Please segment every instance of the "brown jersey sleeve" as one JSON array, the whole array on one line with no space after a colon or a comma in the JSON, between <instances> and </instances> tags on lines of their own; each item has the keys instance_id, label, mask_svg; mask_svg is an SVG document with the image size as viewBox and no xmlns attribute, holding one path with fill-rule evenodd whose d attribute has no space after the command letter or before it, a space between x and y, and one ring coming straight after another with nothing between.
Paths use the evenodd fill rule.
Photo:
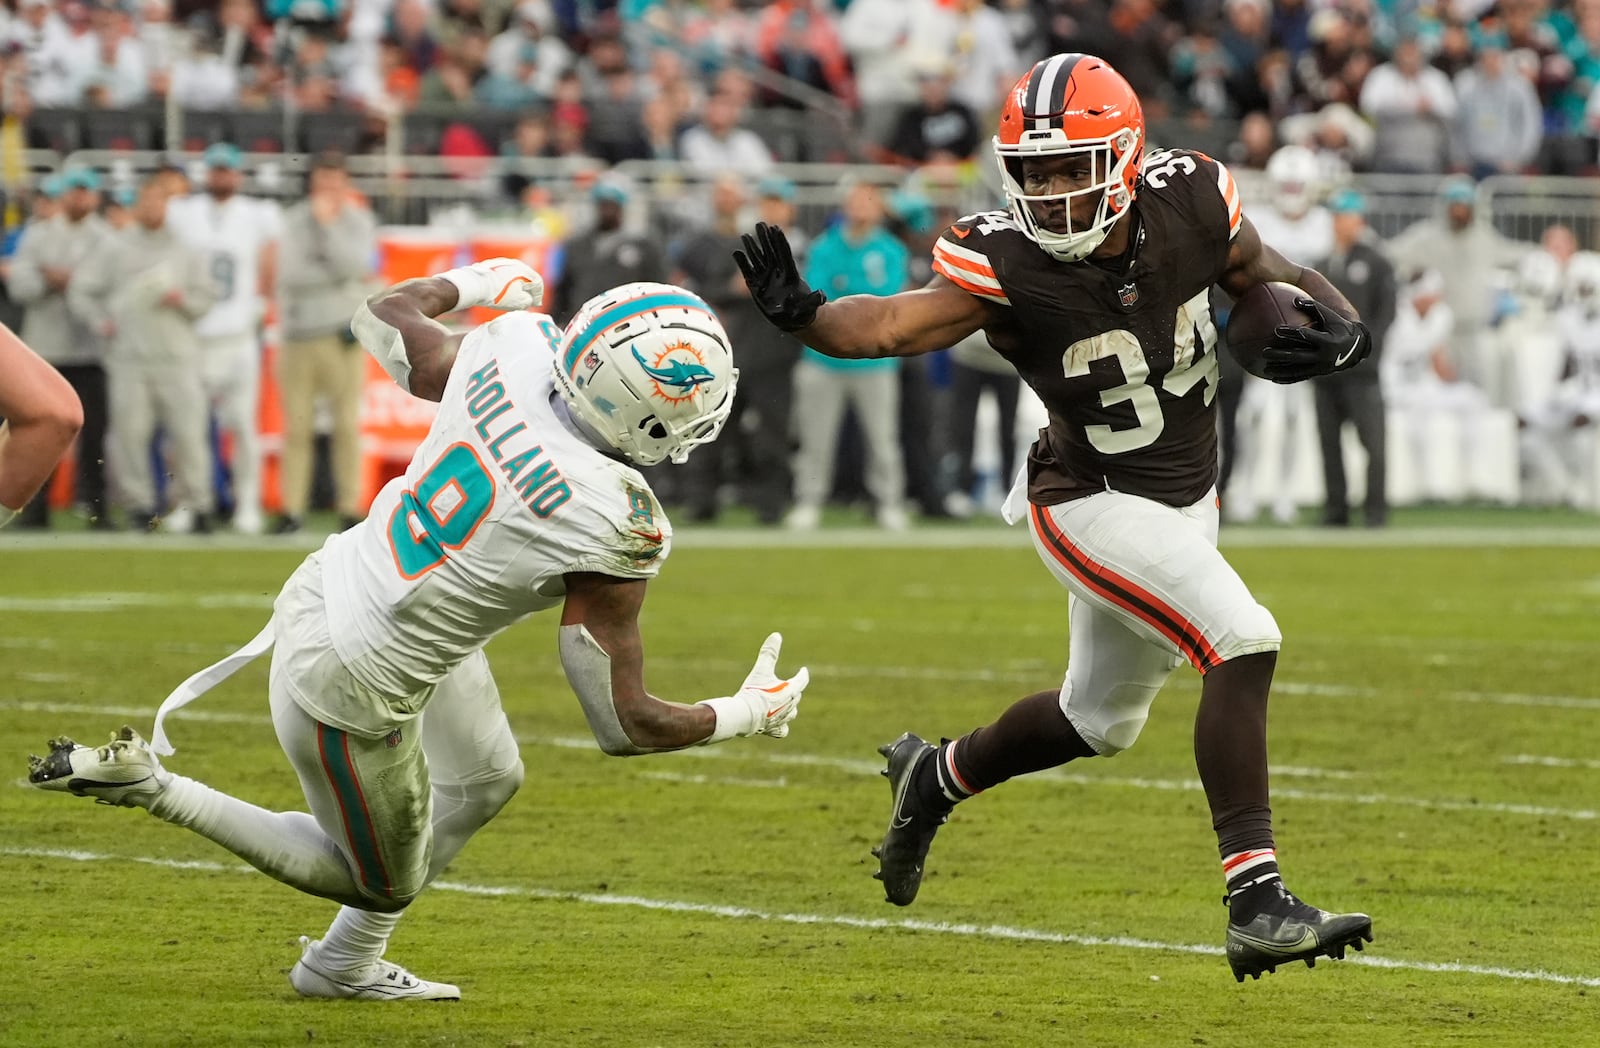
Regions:
<instances>
[{"instance_id":1,"label":"brown jersey sleeve","mask_svg":"<svg viewBox=\"0 0 1600 1048\"><path fill-rule=\"evenodd\" d=\"M965 217L952 224L933 245L932 262L934 271L976 297L1000 305L1011 306L988 250L988 238L998 230L1015 228L1004 212L988 212Z\"/></svg>"}]
</instances>

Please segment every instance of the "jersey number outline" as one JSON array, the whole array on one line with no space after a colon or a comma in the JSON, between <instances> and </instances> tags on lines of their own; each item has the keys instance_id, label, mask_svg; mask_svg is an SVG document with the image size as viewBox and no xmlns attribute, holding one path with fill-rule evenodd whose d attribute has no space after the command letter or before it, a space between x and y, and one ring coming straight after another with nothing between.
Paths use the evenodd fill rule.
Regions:
<instances>
[{"instance_id":1,"label":"jersey number outline","mask_svg":"<svg viewBox=\"0 0 1600 1048\"><path fill-rule=\"evenodd\" d=\"M1146 166L1142 173L1143 181L1152 188L1159 190L1165 188L1170 177L1175 174L1192 175L1197 169L1197 164L1192 156L1185 154L1171 154L1163 152L1154 154L1149 159L1160 161L1153 166Z\"/></svg>"},{"instance_id":2,"label":"jersey number outline","mask_svg":"<svg viewBox=\"0 0 1600 1048\"><path fill-rule=\"evenodd\" d=\"M210 260L210 274L219 301L228 301L233 297L236 279L236 267L234 258L228 252L214 252Z\"/></svg>"},{"instance_id":3,"label":"jersey number outline","mask_svg":"<svg viewBox=\"0 0 1600 1048\"><path fill-rule=\"evenodd\" d=\"M414 488L403 492L386 528L395 565L402 577L412 582L444 563L448 551L462 548L490 513L495 502L495 480L472 446L459 442L450 446L420 478Z\"/></svg>"},{"instance_id":4,"label":"jersey number outline","mask_svg":"<svg viewBox=\"0 0 1600 1048\"><path fill-rule=\"evenodd\" d=\"M1063 372L1067 379L1091 376L1091 361L1112 357L1119 359L1125 383L1099 392L1099 402L1104 409L1125 403L1132 407L1139 425L1119 430L1104 424L1086 425L1083 432L1091 445L1103 455L1119 455L1151 446L1165 429L1165 417L1151 377L1148 359L1136 334L1125 329L1115 329L1071 345L1063 355ZM1175 324L1174 365L1160 381L1161 387L1178 398L1186 395L1197 385L1203 383L1202 400L1208 406L1215 397L1218 374L1216 330L1210 316L1207 291L1202 291L1179 308Z\"/></svg>"}]
</instances>

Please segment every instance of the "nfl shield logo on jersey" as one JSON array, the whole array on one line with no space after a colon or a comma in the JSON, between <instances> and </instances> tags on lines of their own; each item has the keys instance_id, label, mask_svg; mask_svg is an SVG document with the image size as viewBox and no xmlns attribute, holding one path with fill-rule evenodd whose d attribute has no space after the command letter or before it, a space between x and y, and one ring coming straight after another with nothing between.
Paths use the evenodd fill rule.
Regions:
<instances>
[{"instance_id":1,"label":"nfl shield logo on jersey","mask_svg":"<svg viewBox=\"0 0 1600 1048\"><path fill-rule=\"evenodd\" d=\"M1138 300L1139 295L1136 283L1130 282L1121 286L1118 291L1119 303L1125 308L1133 306Z\"/></svg>"}]
</instances>

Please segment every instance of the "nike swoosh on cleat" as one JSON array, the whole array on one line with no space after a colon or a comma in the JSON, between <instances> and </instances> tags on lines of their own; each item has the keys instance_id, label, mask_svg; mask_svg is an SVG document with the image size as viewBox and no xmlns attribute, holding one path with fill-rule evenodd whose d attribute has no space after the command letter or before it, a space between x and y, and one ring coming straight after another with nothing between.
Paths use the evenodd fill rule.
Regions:
<instances>
[{"instance_id":1,"label":"nike swoosh on cleat","mask_svg":"<svg viewBox=\"0 0 1600 1048\"><path fill-rule=\"evenodd\" d=\"M146 776L137 780L118 782L110 782L78 778L71 778L67 784L69 790L80 795L87 789L96 788L118 788L135 786L150 780L151 776Z\"/></svg>"},{"instance_id":2,"label":"nike swoosh on cleat","mask_svg":"<svg viewBox=\"0 0 1600 1048\"><path fill-rule=\"evenodd\" d=\"M898 830L910 825L912 821L909 817L901 817L897 815L891 822L891 829Z\"/></svg>"},{"instance_id":3,"label":"nike swoosh on cleat","mask_svg":"<svg viewBox=\"0 0 1600 1048\"><path fill-rule=\"evenodd\" d=\"M1319 945L1319 941L1314 931L1309 928L1304 931L1297 942L1290 944L1268 942L1236 931L1234 934L1237 939L1265 953L1286 956L1291 956Z\"/></svg>"}]
</instances>

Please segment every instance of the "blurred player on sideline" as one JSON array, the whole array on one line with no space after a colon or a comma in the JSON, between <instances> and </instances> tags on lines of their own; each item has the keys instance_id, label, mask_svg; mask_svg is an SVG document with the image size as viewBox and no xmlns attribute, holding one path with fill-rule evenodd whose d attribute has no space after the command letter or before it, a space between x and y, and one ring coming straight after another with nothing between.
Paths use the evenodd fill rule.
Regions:
<instances>
[{"instance_id":1,"label":"blurred player on sideline","mask_svg":"<svg viewBox=\"0 0 1600 1048\"><path fill-rule=\"evenodd\" d=\"M202 158L207 170L204 192L171 202L167 223L182 241L208 253L217 303L196 324L202 343L202 380L219 429L232 439L231 473L234 504L232 524L236 531L256 535L265 529L261 498L261 450L258 419L261 364L260 328L276 283L276 257L282 222L276 204L239 193L244 181L242 152L235 146L217 142L205 150Z\"/></svg>"},{"instance_id":2,"label":"blurred player on sideline","mask_svg":"<svg viewBox=\"0 0 1600 1048\"><path fill-rule=\"evenodd\" d=\"M669 555L671 528L638 468L684 457L715 438L731 411L737 376L725 331L703 301L680 288L658 284L625 284L586 303L564 332L539 313L544 281L520 261L496 259L390 287L357 310L353 331L400 386L441 406L407 472L383 487L364 522L331 538L287 580L266 629L236 654L192 676L161 705L151 745L127 728L97 750L53 739L49 757L33 759L29 779L41 787L147 809L161 819L190 828L292 887L345 904L322 941L308 941L289 978L300 995L384 1000L459 998L456 986L421 980L381 956L401 912L520 787L524 770L482 647L495 635L533 612L562 607L559 646L563 669L603 751L616 756L651 753L760 734L786 736L809 676L777 677L780 635L767 636L751 673L733 694L686 705L658 700L645 689L638 617L648 583ZM273 647L269 692L273 725L305 792L311 814L267 811L162 768L156 753L169 753L162 718ZM456 336L432 318L477 305L511 311L487 325Z\"/></svg>"},{"instance_id":3,"label":"blurred player on sideline","mask_svg":"<svg viewBox=\"0 0 1600 1048\"><path fill-rule=\"evenodd\" d=\"M83 426L83 412L78 397L64 377L30 349L10 329L0 325L0 527L4 527L42 487Z\"/></svg>"}]
</instances>

